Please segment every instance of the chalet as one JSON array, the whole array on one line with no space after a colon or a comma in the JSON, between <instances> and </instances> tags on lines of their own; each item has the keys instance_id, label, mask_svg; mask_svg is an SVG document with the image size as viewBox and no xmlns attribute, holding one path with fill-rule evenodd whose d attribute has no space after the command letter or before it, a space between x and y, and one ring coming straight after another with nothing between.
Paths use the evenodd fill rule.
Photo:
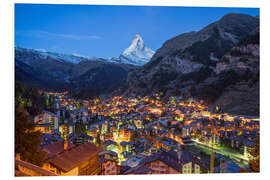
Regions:
<instances>
[{"instance_id":1,"label":"chalet","mask_svg":"<svg viewBox=\"0 0 270 180\"><path fill-rule=\"evenodd\" d=\"M67 123L69 124L64 124L60 125L59 130L60 131L63 138L66 139L68 135L74 132L75 130L75 124Z\"/></svg>"},{"instance_id":2,"label":"chalet","mask_svg":"<svg viewBox=\"0 0 270 180\"><path fill-rule=\"evenodd\" d=\"M67 175L71 176L82 175L97 175L101 174L101 167L99 164L99 159L98 154L103 151L102 150L102 149L95 146L94 144L90 143L87 143L67 149L63 149L65 150L57 154L46 159L46 161L43 165L43 169L44 168L53 172L59 175Z\"/></svg>"},{"instance_id":3,"label":"chalet","mask_svg":"<svg viewBox=\"0 0 270 180\"><path fill-rule=\"evenodd\" d=\"M83 144L89 142L93 142L94 138L83 133L72 133L68 135L67 138L70 141L75 145L78 145Z\"/></svg>"},{"instance_id":4,"label":"chalet","mask_svg":"<svg viewBox=\"0 0 270 180\"><path fill-rule=\"evenodd\" d=\"M182 129L182 136L185 137L192 135L191 134L191 126L184 126Z\"/></svg>"},{"instance_id":5,"label":"chalet","mask_svg":"<svg viewBox=\"0 0 270 180\"><path fill-rule=\"evenodd\" d=\"M56 142L48 144L41 146L40 151L44 151L47 152L46 158L45 160L58 154L62 152L71 148L75 147L75 145L68 141L59 141L57 142Z\"/></svg>"},{"instance_id":6,"label":"chalet","mask_svg":"<svg viewBox=\"0 0 270 180\"><path fill-rule=\"evenodd\" d=\"M146 157L140 164L141 166L144 165L151 169L152 170L151 172L155 174L169 174L190 173L199 173L203 172L201 166L202 168L202 164L199 159L195 158L190 152L185 150L182 150L177 152L173 151L166 152L162 151L158 152ZM135 172L131 170L130 170L127 172Z\"/></svg>"},{"instance_id":7,"label":"chalet","mask_svg":"<svg viewBox=\"0 0 270 180\"><path fill-rule=\"evenodd\" d=\"M128 127L122 126L120 128L119 137L121 141L130 141L130 138L133 131L132 130L127 128Z\"/></svg>"},{"instance_id":8,"label":"chalet","mask_svg":"<svg viewBox=\"0 0 270 180\"><path fill-rule=\"evenodd\" d=\"M160 145L161 143L161 148L166 151L169 151L176 147L176 144L171 141L168 141L165 140L161 141Z\"/></svg>"},{"instance_id":9,"label":"chalet","mask_svg":"<svg viewBox=\"0 0 270 180\"><path fill-rule=\"evenodd\" d=\"M117 165L117 160L118 154L113 151L107 151L99 153L100 164L102 169L101 172L102 175L115 175L120 174L120 166Z\"/></svg>"},{"instance_id":10,"label":"chalet","mask_svg":"<svg viewBox=\"0 0 270 180\"><path fill-rule=\"evenodd\" d=\"M34 118L34 122L37 124L44 124L48 123L50 124L49 128L50 130L57 129L58 129L59 125L59 119L57 115L57 114L47 111L42 111L42 113L38 115Z\"/></svg>"},{"instance_id":11,"label":"chalet","mask_svg":"<svg viewBox=\"0 0 270 180\"><path fill-rule=\"evenodd\" d=\"M129 151L129 152L134 148L135 142L127 142L123 141L120 143L122 150L123 151Z\"/></svg>"}]
</instances>

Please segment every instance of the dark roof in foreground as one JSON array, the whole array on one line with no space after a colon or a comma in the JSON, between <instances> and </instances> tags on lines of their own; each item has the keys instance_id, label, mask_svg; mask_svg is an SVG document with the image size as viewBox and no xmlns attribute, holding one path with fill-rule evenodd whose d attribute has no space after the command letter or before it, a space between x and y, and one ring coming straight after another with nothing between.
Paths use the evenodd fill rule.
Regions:
<instances>
[{"instance_id":1,"label":"dark roof in foreground","mask_svg":"<svg viewBox=\"0 0 270 180\"><path fill-rule=\"evenodd\" d=\"M167 152L165 151L160 151L152 154L152 155L145 157L143 161L141 161L139 166L143 166L150 162L152 162L156 160L159 160L163 162L169 166L180 172L182 172L182 166L187 163L192 162L198 164L203 167L205 168L206 167L204 163L200 160L195 157L195 154L192 153L187 150L181 150L181 152L178 156L178 153L172 150ZM134 169L136 168L133 168L124 173L135 172ZM140 172L142 172L141 170Z\"/></svg>"},{"instance_id":2,"label":"dark roof in foreground","mask_svg":"<svg viewBox=\"0 0 270 180\"><path fill-rule=\"evenodd\" d=\"M43 176L56 176L58 175L52 172L47 170L35 165L28 162L16 159L15 162L15 166L18 166L19 165L24 167L28 169L30 169L42 175ZM28 175L24 173L19 171L20 170L16 170L15 173L16 175L21 176L26 176Z\"/></svg>"},{"instance_id":3,"label":"dark roof in foreground","mask_svg":"<svg viewBox=\"0 0 270 180\"><path fill-rule=\"evenodd\" d=\"M48 159L54 156L59 153L60 153L64 151L64 141L59 141L57 142L43 146L41 149L41 151L43 151L47 152L46 159ZM67 149L73 148L76 146L70 142L68 142L68 146Z\"/></svg>"},{"instance_id":4,"label":"dark roof in foreground","mask_svg":"<svg viewBox=\"0 0 270 180\"><path fill-rule=\"evenodd\" d=\"M65 172L67 172L71 170L83 162L89 159L94 156L103 151L102 149L98 147L91 143L86 143L75 147L62 152L48 159L49 162L58 168Z\"/></svg>"}]
</instances>

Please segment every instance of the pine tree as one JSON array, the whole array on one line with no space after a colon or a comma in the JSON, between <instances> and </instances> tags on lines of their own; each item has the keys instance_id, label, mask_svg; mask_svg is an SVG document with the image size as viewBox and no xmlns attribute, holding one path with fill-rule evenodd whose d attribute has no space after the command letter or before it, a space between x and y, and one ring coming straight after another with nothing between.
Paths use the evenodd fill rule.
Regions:
<instances>
[{"instance_id":1,"label":"pine tree","mask_svg":"<svg viewBox=\"0 0 270 180\"><path fill-rule=\"evenodd\" d=\"M20 107L18 107L17 109L16 107L15 118L15 153L19 153L21 157L22 160L38 165L41 165L41 163L44 159L46 155L46 152L42 152L38 151L38 148L41 142L40 133L39 131L35 131L34 129L34 125L29 118L28 114L24 108Z\"/></svg>"}]
</instances>

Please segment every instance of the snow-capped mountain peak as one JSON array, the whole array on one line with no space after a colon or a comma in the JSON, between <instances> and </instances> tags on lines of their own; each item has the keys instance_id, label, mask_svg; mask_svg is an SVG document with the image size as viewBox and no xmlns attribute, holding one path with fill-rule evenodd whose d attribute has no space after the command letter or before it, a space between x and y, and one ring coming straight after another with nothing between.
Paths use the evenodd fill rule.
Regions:
<instances>
[{"instance_id":1,"label":"snow-capped mountain peak","mask_svg":"<svg viewBox=\"0 0 270 180\"><path fill-rule=\"evenodd\" d=\"M139 34L136 34L130 46L119 56L121 63L131 64L138 65L143 65L149 61L155 52L149 48L144 45L144 42L142 38Z\"/></svg>"},{"instance_id":2,"label":"snow-capped mountain peak","mask_svg":"<svg viewBox=\"0 0 270 180\"><path fill-rule=\"evenodd\" d=\"M134 51L138 50L142 50L144 47L144 42L140 35L136 34L134 39L133 40L131 44L123 53L123 55L127 55Z\"/></svg>"}]
</instances>

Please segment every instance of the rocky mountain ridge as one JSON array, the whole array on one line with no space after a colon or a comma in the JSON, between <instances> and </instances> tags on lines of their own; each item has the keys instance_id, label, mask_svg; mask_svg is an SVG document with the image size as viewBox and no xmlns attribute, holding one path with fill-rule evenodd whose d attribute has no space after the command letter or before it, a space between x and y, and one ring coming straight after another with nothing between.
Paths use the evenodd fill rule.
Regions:
<instances>
[{"instance_id":1,"label":"rocky mountain ridge","mask_svg":"<svg viewBox=\"0 0 270 180\"><path fill-rule=\"evenodd\" d=\"M161 48L159 48L150 61L142 67L130 73L126 81L127 85L125 92L126 96L149 95L162 92L166 98L173 95L190 96L202 99L210 105L218 104L222 107L222 103L218 103L218 98L230 93L237 86L244 88L243 84L249 84L259 78L259 21L258 17L254 17L242 14L227 14L218 21L211 24L199 31L182 34L165 42ZM250 112L246 111L247 114L253 113L258 114L258 102L254 104L256 110ZM236 101L229 103L225 107L232 107L232 104L237 104ZM258 92L254 92L254 98L258 100ZM249 88L259 87L259 84ZM223 108L229 112L229 108ZM248 93L252 92L246 89Z\"/></svg>"}]
</instances>

